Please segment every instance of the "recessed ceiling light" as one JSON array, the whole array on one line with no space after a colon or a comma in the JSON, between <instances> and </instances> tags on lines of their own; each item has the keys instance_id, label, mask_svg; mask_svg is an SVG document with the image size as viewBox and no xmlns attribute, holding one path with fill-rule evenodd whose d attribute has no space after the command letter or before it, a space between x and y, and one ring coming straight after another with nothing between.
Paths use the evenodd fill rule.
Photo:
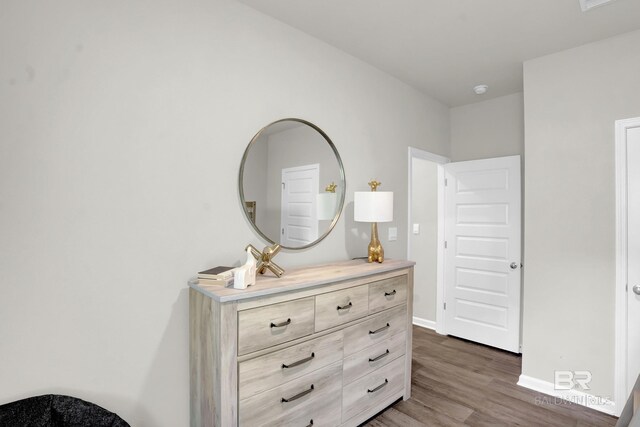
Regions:
<instances>
[{"instance_id":1,"label":"recessed ceiling light","mask_svg":"<svg viewBox=\"0 0 640 427\"><path fill-rule=\"evenodd\" d=\"M481 95L486 93L488 89L488 85L487 85L481 84L483 85L478 85L473 88L474 92L478 95Z\"/></svg>"},{"instance_id":2,"label":"recessed ceiling light","mask_svg":"<svg viewBox=\"0 0 640 427\"><path fill-rule=\"evenodd\" d=\"M583 13L593 8L604 5L610 2L615 1L613 0L579 0Z\"/></svg>"}]
</instances>

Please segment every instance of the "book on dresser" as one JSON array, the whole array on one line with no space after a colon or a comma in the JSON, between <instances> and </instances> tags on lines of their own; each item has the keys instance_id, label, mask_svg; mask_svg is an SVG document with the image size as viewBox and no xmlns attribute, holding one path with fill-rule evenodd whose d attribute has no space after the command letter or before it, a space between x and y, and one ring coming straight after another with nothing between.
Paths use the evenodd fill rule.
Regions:
<instances>
[{"instance_id":1,"label":"book on dresser","mask_svg":"<svg viewBox=\"0 0 640 427\"><path fill-rule=\"evenodd\" d=\"M233 273L234 267L220 266L203 271L198 272L198 278L201 279L224 280L233 277Z\"/></svg>"},{"instance_id":2,"label":"book on dresser","mask_svg":"<svg viewBox=\"0 0 640 427\"><path fill-rule=\"evenodd\" d=\"M234 285L234 272L235 268L231 267L222 266L218 266L204 271L198 272L198 284L206 286L219 286L228 287Z\"/></svg>"},{"instance_id":3,"label":"book on dresser","mask_svg":"<svg viewBox=\"0 0 640 427\"><path fill-rule=\"evenodd\" d=\"M218 286L229 287L233 286L234 282L234 278L233 274L230 278L226 279L208 279L198 278L197 284L201 285L206 286Z\"/></svg>"}]
</instances>

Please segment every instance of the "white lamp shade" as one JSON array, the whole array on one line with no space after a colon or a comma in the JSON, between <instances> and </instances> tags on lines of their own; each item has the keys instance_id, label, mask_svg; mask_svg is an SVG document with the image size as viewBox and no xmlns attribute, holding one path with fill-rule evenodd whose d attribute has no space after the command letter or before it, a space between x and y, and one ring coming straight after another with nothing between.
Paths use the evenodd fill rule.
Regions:
<instances>
[{"instance_id":1,"label":"white lamp shade","mask_svg":"<svg viewBox=\"0 0 640 427\"><path fill-rule=\"evenodd\" d=\"M388 222L393 221L393 192L367 191L369 192L354 192L354 220L358 222Z\"/></svg>"},{"instance_id":2,"label":"white lamp shade","mask_svg":"<svg viewBox=\"0 0 640 427\"><path fill-rule=\"evenodd\" d=\"M317 196L317 210L318 220L333 220L335 216L336 212L337 202L337 193L328 192L324 193L319 193Z\"/></svg>"}]
</instances>

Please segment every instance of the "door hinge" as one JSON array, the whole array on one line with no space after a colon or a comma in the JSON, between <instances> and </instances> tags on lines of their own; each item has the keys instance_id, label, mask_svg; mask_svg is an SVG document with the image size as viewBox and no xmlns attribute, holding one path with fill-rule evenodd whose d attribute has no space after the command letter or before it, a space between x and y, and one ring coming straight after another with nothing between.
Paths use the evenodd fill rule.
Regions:
<instances>
[{"instance_id":1,"label":"door hinge","mask_svg":"<svg viewBox=\"0 0 640 427\"><path fill-rule=\"evenodd\" d=\"M444 241L444 247L446 250L448 246L447 241Z\"/></svg>"},{"instance_id":2,"label":"door hinge","mask_svg":"<svg viewBox=\"0 0 640 427\"><path fill-rule=\"evenodd\" d=\"M444 183L445 186L448 186L448 180L449 179L445 178Z\"/></svg>"},{"instance_id":3,"label":"door hinge","mask_svg":"<svg viewBox=\"0 0 640 427\"><path fill-rule=\"evenodd\" d=\"M445 301L443 305L444 305L444 310L446 310L446 307L447 305Z\"/></svg>"},{"instance_id":4,"label":"door hinge","mask_svg":"<svg viewBox=\"0 0 640 427\"><path fill-rule=\"evenodd\" d=\"M284 235L284 228L281 229L281 234Z\"/></svg>"},{"instance_id":5,"label":"door hinge","mask_svg":"<svg viewBox=\"0 0 640 427\"><path fill-rule=\"evenodd\" d=\"M282 188L284 191L285 187L285 182L282 182Z\"/></svg>"}]
</instances>

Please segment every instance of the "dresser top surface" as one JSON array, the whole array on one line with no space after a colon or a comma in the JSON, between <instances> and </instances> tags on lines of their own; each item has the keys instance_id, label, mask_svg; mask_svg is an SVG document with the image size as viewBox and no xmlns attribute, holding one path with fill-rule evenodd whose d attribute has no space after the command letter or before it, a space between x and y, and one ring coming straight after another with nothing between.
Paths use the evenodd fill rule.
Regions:
<instances>
[{"instance_id":1,"label":"dresser top surface","mask_svg":"<svg viewBox=\"0 0 640 427\"><path fill-rule=\"evenodd\" d=\"M190 287L220 302L236 301L305 289L313 287L345 280L360 278L382 273L409 268L416 264L412 261L387 259L382 263L368 263L366 259L358 259L347 261L289 269L281 278L274 277L272 273L268 272L264 275L258 275L255 284L245 289L236 289L212 285L201 285L195 282L189 283Z\"/></svg>"}]
</instances>

